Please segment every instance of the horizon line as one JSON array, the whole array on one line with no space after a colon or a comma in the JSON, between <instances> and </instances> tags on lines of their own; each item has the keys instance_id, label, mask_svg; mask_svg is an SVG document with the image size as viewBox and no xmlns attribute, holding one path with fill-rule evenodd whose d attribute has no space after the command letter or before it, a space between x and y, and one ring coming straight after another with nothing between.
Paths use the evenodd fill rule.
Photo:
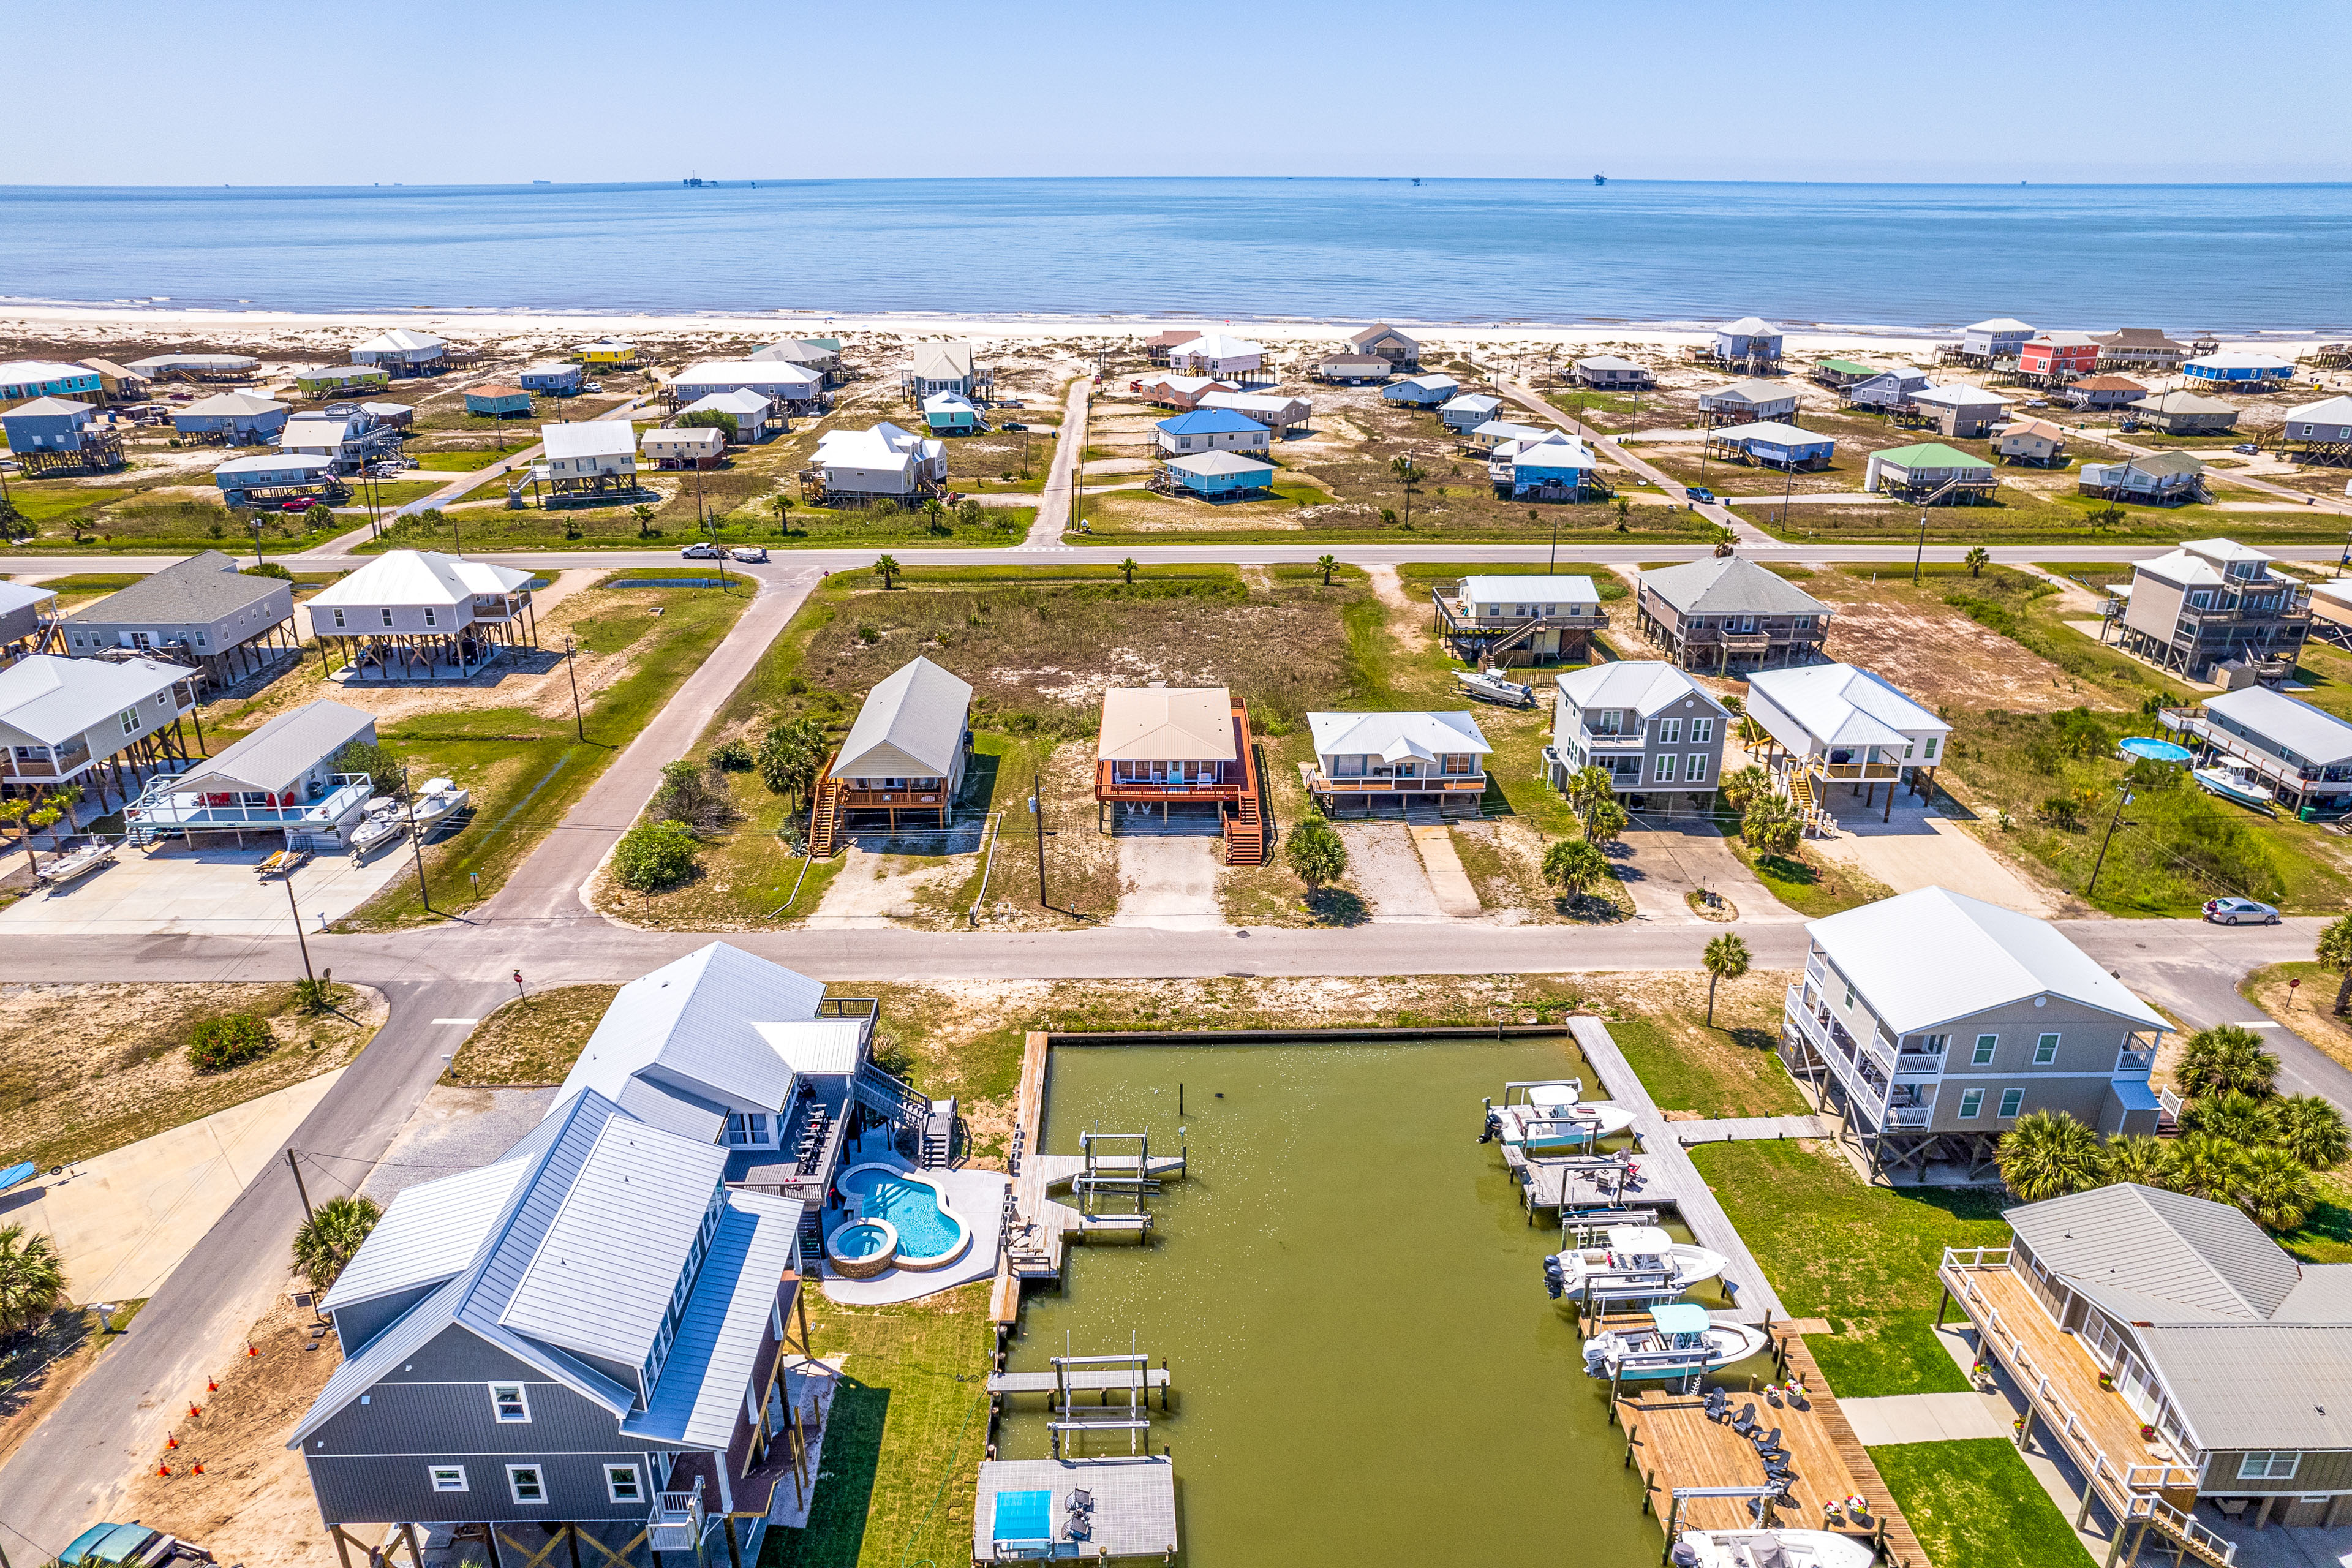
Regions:
<instances>
[{"instance_id":1,"label":"horizon line","mask_svg":"<svg viewBox=\"0 0 2352 1568\"><path fill-rule=\"evenodd\" d=\"M1896 187L1963 189L2249 188L2299 189L2352 187L2352 179L2087 178L1939 180L1918 178L1762 178L1531 174L1489 175L1250 174L749 175L703 178L700 188L818 186L855 184L915 184L1045 182L1095 183L1295 182L1382 184L1558 184L1580 187L1600 180L1611 184ZM688 178L435 180L389 182L166 184L98 183L47 184L0 183L0 194L67 192L352 191L415 189L478 190L550 188L689 188Z\"/></svg>"}]
</instances>

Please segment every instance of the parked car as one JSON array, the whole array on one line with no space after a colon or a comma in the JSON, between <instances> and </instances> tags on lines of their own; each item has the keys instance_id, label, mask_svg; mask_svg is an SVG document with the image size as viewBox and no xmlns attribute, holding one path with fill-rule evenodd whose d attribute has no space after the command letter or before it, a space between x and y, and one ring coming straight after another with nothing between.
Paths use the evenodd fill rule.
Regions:
<instances>
[{"instance_id":1,"label":"parked car","mask_svg":"<svg viewBox=\"0 0 2352 1568\"><path fill-rule=\"evenodd\" d=\"M2259 455L2261 449L2258 444L2248 442L2234 445L2231 448L2233 452L2242 455Z\"/></svg>"},{"instance_id":2,"label":"parked car","mask_svg":"<svg viewBox=\"0 0 2352 1568\"><path fill-rule=\"evenodd\" d=\"M2203 916L2208 921L2233 926L2243 923L2277 924L2281 920L2280 912L2273 906L2242 898L2222 898L2210 900L2203 906Z\"/></svg>"},{"instance_id":3,"label":"parked car","mask_svg":"<svg viewBox=\"0 0 2352 1568\"><path fill-rule=\"evenodd\" d=\"M1711 504L1715 502L1717 498L1710 489L1705 486L1685 486L1685 497L1695 502Z\"/></svg>"},{"instance_id":4,"label":"parked car","mask_svg":"<svg viewBox=\"0 0 2352 1568\"><path fill-rule=\"evenodd\" d=\"M692 560L726 559L727 552L718 545L708 542L696 542L682 548L680 553L683 558Z\"/></svg>"},{"instance_id":5,"label":"parked car","mask_svg":"<svg viewBox=\"0 0 2352 1568\"><path fill-rule=\"evenodd\" d=\"M602 382L594 381L583 381L583 390L587 393L601 393L603 389Z\"/></svg>"},{"instance_id":6,"label":"parked car","mask_svg":"<svg viewBox=\"0 0 2352 1568\"><path fill-rule=\"evenodd\" d=\"M305 511L320 504L316 498L301 497L285 500L279 503L279 510L289 512L299 512Z\"/></svg>"},{"instance_id":7,"label":"parked car","mask_svg":"<svg viewBox=\"0 0 2352 1568\"><path fill-rule=\"evenodd\" d=\"M769 560L769 553L765 546L753 544L733 547L729 552L736 561L765 564Z\"/></svg>"},{"instance_id":8,"label":"parked car","mask_svg":"<svg viewBox=\"0 0 2352 1568\"><path fill-rule=\"evenodd\" d=\"M177 1558L207 1563L214 1560L209 1552L134 1521L130 1523L99 1523L77 1537L56 1559L59 1568L157 1568Z\"/></svg>"},{"instance_id":9,"label":"parked car","mask_svg":"<svg viewBox=\"0 0 2352 1568\"><path fill-rule=\"evenodd\" d=\"M1001 423L998 428L1003 431L1009 432L1025 432L1029 427L1024 423L1013 421L1005 421Z\"/></svg>"}]
</instances>

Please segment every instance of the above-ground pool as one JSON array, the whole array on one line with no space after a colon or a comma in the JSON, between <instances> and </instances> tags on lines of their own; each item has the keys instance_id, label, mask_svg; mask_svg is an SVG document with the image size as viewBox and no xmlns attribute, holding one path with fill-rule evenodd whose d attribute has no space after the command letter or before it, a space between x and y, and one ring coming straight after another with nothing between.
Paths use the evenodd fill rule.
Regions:
<instances>
[{"instance_id":1,"label":"above-ground pool","mask_svg":"<svg viewBox=\"0 0 2352 1568\"><path fill-rule=\"evenodd\" d=\"M970 1247L971 1228L953 1211L943 1187L925 1175L877 1163L854 1166L841 1174L835 1184L857 1222L885 1222L895 1233L897 1266L911 1269L937 1269L956 1261ZM845 1225L835 1233L837 1237L855 1227Z\"/></svg>"},{"instance_id":2,"label":"above-ground pool","mask_svg":"<svg viewBox=\"0 0 2352 1568\"><path fill-rule=\"evenodd\" d=\"M841 1225L825 1239L826 1253L836 1271L848 1278L866 1279L879 1275L893 1263L899 1245L896 1227L880 1219L860 1219Z\"/></svg>"}]
</instances>

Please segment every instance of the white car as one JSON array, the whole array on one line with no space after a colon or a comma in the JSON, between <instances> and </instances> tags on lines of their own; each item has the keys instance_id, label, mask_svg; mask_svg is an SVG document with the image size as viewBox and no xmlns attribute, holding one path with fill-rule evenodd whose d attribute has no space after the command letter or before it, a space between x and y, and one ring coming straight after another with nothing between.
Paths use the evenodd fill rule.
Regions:
<instances>
[{"instance_id":1,"label":"white car","mask_svg":"<svg viewBox=\"0 0 2352 1568\"><path fill-rule=\"evenodd\" d=\"M707 542L696 542L682 548L680 552L682 558L691 560L726 559L727 552L716 544Z\"/></svg>"},{"instance_id":2,"label":"white car","mask_svg":"<svg viewBox=\"0 0 2352 1568\"><path fill-rule=\"evenodd\" d=\"M2210 900L2203 906L2202 912L2206 921L2231 926L2242 924L2278 924L2281 919L2280 912L2273 906L2242 898L2221 898Z\"/></svg>"}]
</instances>

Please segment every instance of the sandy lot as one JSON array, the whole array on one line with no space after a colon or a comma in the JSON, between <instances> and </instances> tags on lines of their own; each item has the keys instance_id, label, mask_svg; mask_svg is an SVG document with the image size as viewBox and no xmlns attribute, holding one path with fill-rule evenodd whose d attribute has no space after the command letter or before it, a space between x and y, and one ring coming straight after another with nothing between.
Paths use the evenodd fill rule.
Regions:
<instances>
[{"instance_id":1,"label":"sandy lot","mask_svg":"<svg viewBox=\"0 0 2352 1568\"><path fill-rule=\"evenodd\" d=\"M1173 930L1210 930L1225 925L1216 894L1217 872L1222 857L1222 837L1213 830L1204 834L1156 837L1123 837L1117 839L1120 891L1117 910L1108 924Z\"/></svg>"},{"instance_id":2,"label":"sandy lot","mask_svg":"<svg viewBox=\"0 0 2352 1568\"><path fill-rule=\"evenodd\" d=\"M1337 826L1348 847L1349 880L1366 900L1375 922L1434 922L1449 920L1412 841L1412 831L1402 822L1345 822Z\"/></svg>"},{"instance_id":3,"label":"sandy lot","mask_svg":"<svg viewBox=\"0 0 2352 1568\"><path fill-rule=\"evenodd\" d=\"M2021 712L2054 711L2077 706L2084 697L2064 671L2009 638L1948 608L1928 608L1869 597L1867 582L1822 573L1798 584L1835 605L1827 647L1830 658L1874 670L1928 706L1943 711L1997 707Z\"/></svg>"},{"instance_id":4,"label":"sandy lot","mask_svg":"<svg viewBox=\"0 0 2352 1568\"><path fill-rule=\"evenodd\" d=\"M878 836L844 850L844 863L807 922L809 929L887 929L903 923L933 924L937 918L936 899L962 881L975 868L969 854L950 855L893 853L867 847L896 842ZM971 841L964 848L977 847L978 827L951 837Z\"/></svg>"}]
</instances>

